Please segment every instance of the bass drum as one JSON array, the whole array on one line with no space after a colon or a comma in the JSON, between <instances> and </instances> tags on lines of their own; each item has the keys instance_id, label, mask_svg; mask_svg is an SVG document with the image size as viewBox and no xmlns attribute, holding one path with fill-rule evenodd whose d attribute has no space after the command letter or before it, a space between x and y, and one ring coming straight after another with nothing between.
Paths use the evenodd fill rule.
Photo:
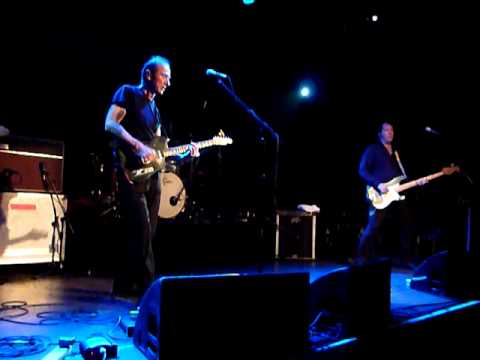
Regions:
<instances>
[{"instance_id":1,"label":"bass drum","mask_svg":"<svg viewBox=\"0 0 480 360\"><path fill-rule=\"evenodd\" d=\"M161 194L160 205L158 214L160 218L173 218L179 214L183 210L185 206L186 195L186 191L182 181L175 173L171 172L163 172L160 174L161 186Z\"/></svg>"}]
</instances>

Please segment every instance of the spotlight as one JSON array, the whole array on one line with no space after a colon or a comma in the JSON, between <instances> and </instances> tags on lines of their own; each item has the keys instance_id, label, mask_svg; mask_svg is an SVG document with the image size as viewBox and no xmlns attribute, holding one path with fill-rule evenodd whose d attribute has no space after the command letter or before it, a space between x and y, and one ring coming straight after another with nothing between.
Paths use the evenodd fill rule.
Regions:
<instances>
[{"instance_id":1,"label":"spotlight","mask_svg":"<svg viewBox=\"0 0 480 360\"><path fill-rule=\"evenodd\" d=\"M307 86L302 86L300 89L300 96L304 98L306 98L310 96L311 95L311 91L309 87Z\"/></svg>"}]
</instances>

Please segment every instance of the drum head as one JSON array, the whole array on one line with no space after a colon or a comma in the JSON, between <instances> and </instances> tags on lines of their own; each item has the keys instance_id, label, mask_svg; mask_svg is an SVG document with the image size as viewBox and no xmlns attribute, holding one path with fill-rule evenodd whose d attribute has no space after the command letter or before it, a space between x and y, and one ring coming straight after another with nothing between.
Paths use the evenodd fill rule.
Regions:
<instances>
[{"instance_id":1,"label":"drum head","mask_svg":"<svg viewBox=\"0 0 480 360\"><path fill-rule=\"evenodd\" d=\"M179 214L183 210L185 205L186 193L183 183L179 177L175 174L171 172L164 172L160 174L161 186L161 197L160 201L159 214L158 214L160 218L172 218Z\"/></svg>"}]
</instances>

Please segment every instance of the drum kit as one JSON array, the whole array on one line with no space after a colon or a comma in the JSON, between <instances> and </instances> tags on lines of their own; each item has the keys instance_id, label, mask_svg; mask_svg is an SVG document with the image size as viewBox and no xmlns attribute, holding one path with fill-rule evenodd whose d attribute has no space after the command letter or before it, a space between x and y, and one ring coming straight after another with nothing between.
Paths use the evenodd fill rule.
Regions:
<instances>
[{"instance_id":1,"label":"drum kit","mask_svg":"<svg viewBox=\"0 0 480 360\"><path fill-rule=\"evenodd\" d=\"M8 136L10 132L9 129L1 125L0 126L0 137L7 136ZM0 149L3 150L8 150L8 146L9 145L0 143Z\"/></svg>"},{"instance_id":2,"label":"drum kit","mask_svg":"<svg viewBox=\"0 0 480 360\"><path fill-rule=\"evenodd\" d=\"M172 172L163 172L160 174L161 186L161 194L160 205L158 214L160 218L164 218L166 219L173 218L185 209L186 191L182 181L179 176Z\"/></svg>"},{"instance_id":3,"label":"drum kit","mask_svg":"<svg viewBox=\"0 0 480 360\"><path fill-rule=\"evenodd\" d=\"M0 126L0 137L9 135L10 132L9 129L1 125Z\"/></svg>"},{"instance_id":4,"label":"drum kit","mask_svg":"<svg viewBox=\"0 0 480 360\"><path fill-rule=\"evenodd\" d=\"M164 172L160 172L161 191L160 206L158 216L164 219L170 219L175 217L185 209L186 196L186 189L181 179L177 174L177 167L174 161L168 162Z\"/></svg>"},{"instance_id":5,"label":"drum kit","mask_svg":"<svg viewBox=\"0 0 480 360\"><path fill-rule=\"evenodd\" d=\"M171 219L175 217L185 209L187 196L185 186L179 175L180 172L175 160L170 160L166 162L165 167L160 173L160 183L161 189L160 204L158 212L158 216L163 219ZM113 211L114 217L119 215L114 211L117 210L115 177L113 168L106 165L98 155L92 153L91 163L95 174L95 181L96 187L89 192L93 201L101 205L102 210L100 216L104 216Z\"/></svg>"}]
</instances>

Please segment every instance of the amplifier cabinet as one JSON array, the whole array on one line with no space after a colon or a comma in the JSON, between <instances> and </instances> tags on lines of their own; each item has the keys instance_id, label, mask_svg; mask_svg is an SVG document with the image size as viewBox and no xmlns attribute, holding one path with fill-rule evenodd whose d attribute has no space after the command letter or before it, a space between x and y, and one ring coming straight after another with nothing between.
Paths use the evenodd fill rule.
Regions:
<instances>
[{"instance_id":1,"label":"amplifier cabinet","mask_svg":"<svg viewBox=\"0 0 480 360\"><path fill-rule=\"evenodd\" d=\"M54 215L51 196L47 193L3 192L0 196L0 265L7 264L45 263L52 261L52 253L54 262L62 261L65 247L65 237L66 231L63 232L63 239L59 239L58 232L53 238L53 229ZM63 215L62 208L56 196L52 194L59 223L62 227L61 220ZM66 210L67 201L63 194L58 196ZM55 242L52 244L52 237Z\"/></svg>"},{"instance_id":2,"label":"amplifier cabinet","mask_svg":"<svg viewBox=\"0 0 480 360\"><path fill-rule=\"evenodd\" d=\"M316 213L311 213L299 211L277 210L276 219L276 232L275 255L276 259L285 259L314 260L316 257L315 242L316 244Z\"/></svg>"},{"instance_id":3,"label":"amplifier cabinet","mask_svg":"<svg viewBox=\"0 0 480 360\"><path fill-rule=\"evenodd\" d=\"M40 168L44 169L57 192L63 193L63 156L51 154L26 151L0 149L0 191L44 192L54 192L54 189L46 189L42 180Z\"/></svg>"}]
</instances>

